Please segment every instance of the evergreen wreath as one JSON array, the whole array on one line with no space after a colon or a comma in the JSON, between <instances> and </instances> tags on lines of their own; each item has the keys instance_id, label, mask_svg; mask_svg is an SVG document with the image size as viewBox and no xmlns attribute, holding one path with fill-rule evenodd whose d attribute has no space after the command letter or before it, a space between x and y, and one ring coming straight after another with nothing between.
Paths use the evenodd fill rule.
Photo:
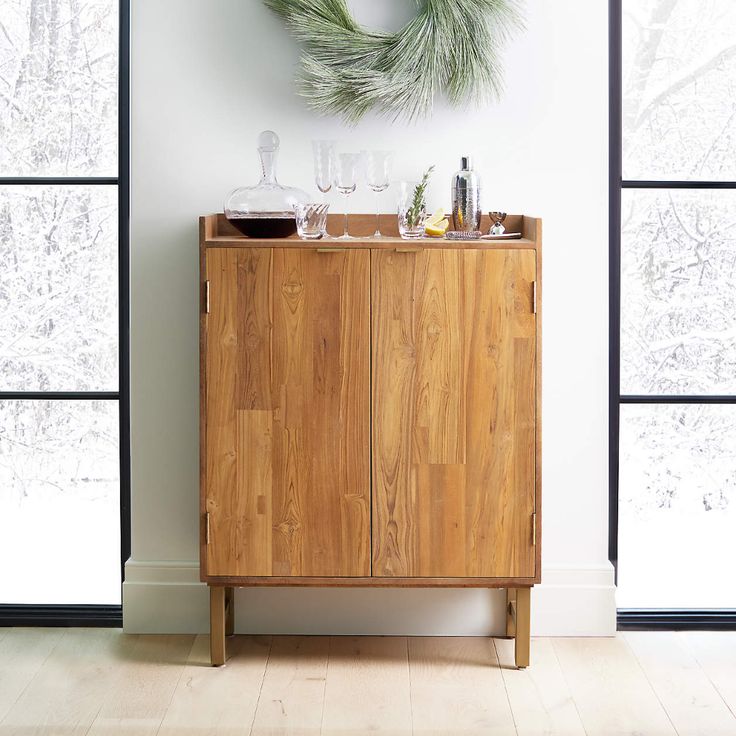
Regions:
<instances>
[{"instance_id":1,"label":"evergreen wreath","mask_svg":"<svg viewBox=\"0 0 736 736\"><path fill-rule=\"evenodd\" d=\"M454 106L499 97L502 90L501 48L514 30L523 27L517 0L418 0L419 14L397 33L388 33L366 30L355 22L344 0L264 0L267 6L281 16L304 49L301 60L300 91L312 108L323 114L337 114L354 125L372 108L389 117L413 120L430 115L436 92L443 89Z\"/></svg>"}]
</instances>

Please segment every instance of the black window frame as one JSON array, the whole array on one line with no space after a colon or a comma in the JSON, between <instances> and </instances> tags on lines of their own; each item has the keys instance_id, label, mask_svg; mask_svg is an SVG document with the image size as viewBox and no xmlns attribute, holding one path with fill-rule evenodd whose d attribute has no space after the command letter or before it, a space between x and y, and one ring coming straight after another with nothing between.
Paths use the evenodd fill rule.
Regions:
<instances>
[{"instance_id":1,"label":"black window frame","mask_svg":"<svg viewBox=\"0 0 736 736\"><path fill-rule=\"evenodd\" d=\"M129 232L130 196L130 0L118 0L119 20L118 43L119 62L118 77L118 175L114 177L0 177L0 185L113 185L118 187L118 336L119 366L118 391L108 392L0 392L0 399L49 400L117 400L119 404L120 521L120 541L121 586L124 579L124 566L130 555L131 541L130 498L131 471L130 448L130 337L129 333L130 299ZM122 626L122 602L118 605L62 605L0 604L0 626Z\"/></svg>"},{"instance_id":2,"label":"black window frame","mask_svg":"<svg viewBox=\"0 0 736 736\"><path fill-rule=\"evenodd\" d=\"M620 406L624 404L736 404L736 395L621 395L620 385L621 247L621 202L623 189L736 189L736 181L628 180L623 179L623 142L622 119L623 91L622 68L623 46L623 0L609 0L609 545L609 558L618 577L619 448ZM642 609L617 609L618 630L687 629L736 630L736 609Z\"/></svg>"}]
</instances>

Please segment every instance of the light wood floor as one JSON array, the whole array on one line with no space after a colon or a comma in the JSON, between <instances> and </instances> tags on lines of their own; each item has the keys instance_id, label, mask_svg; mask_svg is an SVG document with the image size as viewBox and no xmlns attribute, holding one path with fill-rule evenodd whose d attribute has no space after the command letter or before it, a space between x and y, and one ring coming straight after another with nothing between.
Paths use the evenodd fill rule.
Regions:
<instances>
[{"instance_id":1,"label":"light wood floor","mask_svg":"<svg viewBox=\"0 0 736 736\"><path fill-rule=\"evenodd\" d=\"M334 637L236 637L228 641L232 657L225 668L208 667L208 641L206 636L127 636L114 629L0 629L0 734L121 735L335 734L340 736L426 734L449 736L456 734L543 734L736 735L736 633L626 633L614 639L535 639L532 643L532 666L523 672L513 669L513 642L500 639L472 638Z\"/></svg>"}]
</instances>

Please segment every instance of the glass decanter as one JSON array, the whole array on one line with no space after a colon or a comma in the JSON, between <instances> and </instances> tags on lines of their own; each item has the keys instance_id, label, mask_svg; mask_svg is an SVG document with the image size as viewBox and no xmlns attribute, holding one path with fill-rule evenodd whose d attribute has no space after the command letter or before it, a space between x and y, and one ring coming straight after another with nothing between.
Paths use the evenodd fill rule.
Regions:
<instances>
[{"instance_id":1,"label":"glass decanter","mask_svg":"<svg viewBox=\"0 0 736 736\"><path fill-rule=\"evenodd\" d=\"M262 170L262 177L259 183L254 186L242 187L231 192L226 199L224 207L225 215L229 222L246 236L254 238L284 238L296 233L295 204L309 204L310 198L307 193L297 188L279 185L276 178L276 163L279 146L279 137L274 131L262 131L258 138L258 149Z\"/></svg>"}]
</instances>

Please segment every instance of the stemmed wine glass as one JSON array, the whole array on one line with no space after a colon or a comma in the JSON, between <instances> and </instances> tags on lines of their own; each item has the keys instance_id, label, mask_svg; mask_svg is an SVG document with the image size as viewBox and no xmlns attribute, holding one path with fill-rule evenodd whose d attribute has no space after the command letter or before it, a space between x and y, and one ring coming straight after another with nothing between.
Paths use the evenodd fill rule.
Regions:
<instances>
[{"instance_id":1,"label":"stemmed wine glass","mask_svg":"<svg viewBox=\"0 0 736 736\"><path fill-rule=\"evenodd\" d=\"M357 184L357 174L359 155L354 153L340 153L335 158L334 185L339 193L345 196L346 200L345 205L344 234L337 239L351 239L348 230L348 220L347 197L355 191Z\"/></svg>"},{"instance_id":2,"label":"stemmed wine glass","mask_svg":"<svg viewBox=\"0 0 736 736\"><path fill-rule=\"evenodd\" d=\"M391 168L393 156L393 151L372 150L364 152L366 172L366 180L368 187L375 193L376 207L376 230L373 237L378 238L382 237L380 230L380 193L388 189L390 182Z\"/></svg>"},{"instance_id":3,"label":"stemmed wine glass","mask_svg":"<svg viewBox=\"0 0 736 736\"><path fill-rule=\"evenodd\" d=\"M322 194L324 202L326 193L330 191L333 183L334 174L335 152L335 141L331 140L313 140L312 144L314 160L315 183Z\"/></svg>"}]
</instances>

